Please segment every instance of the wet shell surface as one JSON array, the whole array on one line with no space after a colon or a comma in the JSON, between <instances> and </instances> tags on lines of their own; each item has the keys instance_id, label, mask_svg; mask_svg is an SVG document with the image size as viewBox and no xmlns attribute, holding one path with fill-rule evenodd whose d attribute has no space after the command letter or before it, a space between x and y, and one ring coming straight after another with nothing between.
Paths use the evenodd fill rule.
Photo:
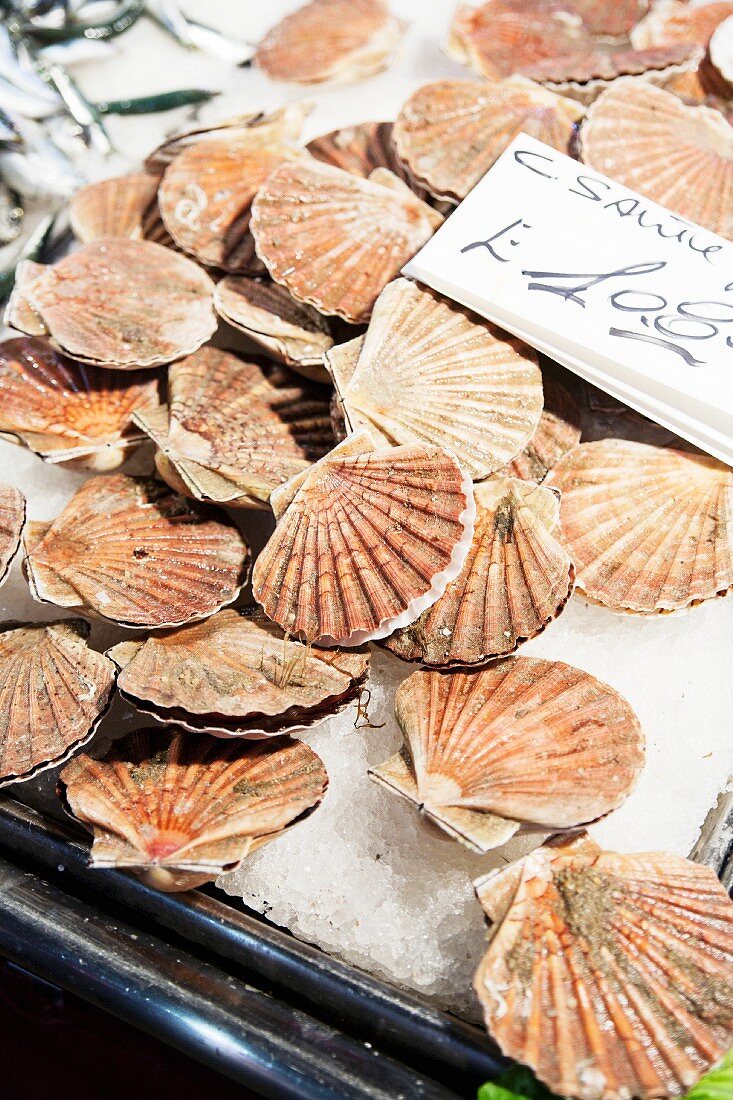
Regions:
<instances>
[{"instance_id":1,"label":"wet shell surface","mask_svg":"<svg viewBox=\"0 0 733 1100\"><path fill-rule=\"evenodd\" d=\"M459 576L446 590L445 594L411 625L393 634L384 644L399 657L433 666L481 664L515 650L521 643L537 635L562 612L573 590L574 571L570 557L556 537L560 502L555 491L511 478L492 478L474 488L477 511L472 545Z\"/></svg>"},{"instance_id":2,"label":"wet shell surface","mask_svg":"<svg viewBox=\"0 0 733 1100\"><path fill-rule=\"evenodd\" d=\"M160 627L177 625L207 616L234 600L246 578L247 546L239 532L224 516L218 517L178 496L160 483L113 473L85 481L54 522L29 524L25 538L26 556L25 567L34 598L134 627Z\"/></svg>"},{"instance_id":3,"label":"wet shell surface","mask_svg":"<svg viewBox=\"0 0 733 1100\"><path fill-rule=\"evenodd\" d=\"M619 854L602 850L583 833L574 843L541 847L515 864L476 883L477 894L491 924L489 947L475 977L475 988L482 1005L488 1030L505 1054L529 1065L554 1093L586 1100L618 1100L682 1096L729 1048L733 1023L733 903L711 869L667 853Z\"/></svg>"},{"instance_id":4,"label":"wet shell surface","mask_svg":"<svg viewBox=\"0 0 733 1100\"><path fill-rule=\"evenodd\" d=\"M45 338L24 337L0 342L0 433L20 442L51 463L71 463L101 472L115 469L128 457L130 449L144 440L146 436L131 422L134 411L154 409L160 404L159 378L151 372L126 372L120 375L63 358Z\"/></svg>"},{"instance_id":5,"label":"wet shell surface","mask_svg":"<svg viewBox=\"0 0 733 1100\"><path fill-rule=\"evenodd\" d=\"M367 427L376 442L389 445L421 442L449 449L474 479L484 478L516 456L534 435L542 412L542 381L535 353L528 346L485 321L403 278L391 282L378 297L367 333L353 369L340 356L326 356L350 428Z\"/></svg>"},{"instance_id":6,"label":"wet shell surface","mask_svg":"<svg viewBox=\"0 0 733 1100\"><path fill-rule=\"evenodd\" d=\"M271 356L305 376L317 381L329 381L329 374L323 364L323 355L334 343L328 323L320 313L312 307L294 300L287 290L275 283L238 276L228 276L218 281L214 296L214 305L220 317L247 335Z\"/></svg>"},{"instance_id":7,"label":"wet shell surface","mask_svg":"<svg viewBox=\"0 0 733 1100\"><path fill-rule=\"evenodd\" d=\"M33 624L4 624L0 629L0 786L30 778L42 770L61 763L76 749L90 739L106 709L114 688L115 672L112 661L87 647L88 624L72 619L53 623Z\"/></svg>"},{"instance_id":8,"label":"wet shell surface","mask_svg":"<svg viewBox=\"0 0 733 1100\"><path fill-rule=\"evenodd\" d=\"M118 682L120 692L140 709L165 722L173 721L186 729L224 736L256 738L306 730L341 710L359 695L369 672L369 652L315 649L286 639L281 630L259 613L244 615L227 608L201 623L137 641L121 642L107 654L121 667Z\"/></svg>"},{"instance_id":9,"label":"wet shell surface","mask_svg":"<svg viewBox=\"0 0 733 1100\"><path fill-rule=\"evenodd\" d=\"M257 48L255 62L271 79L290 83L309 84L328 81L342 83L354 81L378 72L387 67L400 42L405 24L390 13L388 5L384 0L312 0L294 11L269 31Z\"/></svg>"},{"instance_id":10,"label":"wet shell surface","mask_svg":"<svg viewBox=\"0 0 733 1100\"><path fill-rule=\"evenodd\" d=\"M258 253L275 281L285 286L296 299L310 303L324 314L335 314L355 323L366 321L381 290L430 237L443 218L411 193L404 183L386 169L377 169L367 180L316 160L282 165L272 173L253 201L251 226Z\"/></svg>"},{"instance_id":11,"label":"wet shell surface","mask_svg":"<svg viewBox=\"0 0 733 1100\"><path fill-rule=\"evenodd\" d=\"M578 586L589 598L612 608L647 613L675 610L728 592L733 584L733 470L710 457L618 439L609 439L580 445L559 462L546 481L561 490L560 526L563 540L575 562Z\"/></svg>"},{"instance_id":12,"label":"wet shell surface","mask_svg":"<svg viewBox=\"0 0 733 1100\"><path fill-rule=\"evenodd\" d=\"M567 154L585 110L577 101L561 97L527 81L480 82L465 80L444 80L425 85L414 93L403 106L394 125L393 138L398 153L415 179L426 186L435 197L458 201L465 197L519 133L525 133Z\"/></svg>"},{"instance_id":13,"label":"wet shell surface","mask_svg":"<svg viewBox=\"0 0 733 1100\"><path fill-rule=\"evenodd\" d=\"M594 821L618 807L628 796L644 763L644 742L639 722L629 705L617 692L585 672L559 662L520 657L503 660L483 671L459 672L417 671L398 687L395 702L396 719L406 739L403 749L369 775L418 805L426 816L473 850L485 852L503 843L521 828L566 830Z\"/></svg>"},{"instance_id":14,"label":"wet shell surface","mask_svg":"<svg viewBox=\"0 0 733 1100\"><path fill-rule=\"evenodd\" d=\"M217 319L213 308L213 282L200 268L185 257L153 242L110 238L89 243L49 267L23 260L6 312L6 323L31 335L49 334L60 351L89 364L119 368L150 367L168 362L194 351L214 333Z\"/></svg>"},{"instance_id":15,"label":"wet shell surface","mask_svg":"<svg viewBox=\"0 0 733 1100\"><path fill-rule=\"evenodd\" d=\"M25 498L21 492L12 486L0 483L0 584L5 579L12 561L19 547L25 521L26 509L26 503Z\"/></svg>"},{"instance_id":16,"label":"wet shell surface","mask_svg":"<svg viewBox=\"0 0 733 1100\"><path fill-rule=\"evenodd\" d=\"M61 790L69 811L93 830L92 867L135 870L150 885L167 892L190 889L236 868L247 855L279 835L290 825L317 806L325 794L328 780L322 761L307 745L287 737L257 742L231 742L183 732L174 728L141 730L114 744L102 761L85 755L75 758L61 773Z\"/></svg>"},{"instance_id":17,"label":"wet shell surface","mask_svg":"<svg viewBox=\"0 0 733 1100\"><path fill-rule=\"evenodd\" d=\"M148 430L192 497L239 506L266 507L272 491L297 473L306 470L314 460L323 456L333 444L327 390L292 374L284 368L240 360L237 356L208 346L173 365L169 371L169 404L166 420L164 410L136 416L136 422Z\"/></svg>"},{"instance_id":18,"label":"wet shell surface","mask_svg":"<svg viewBox=\"0 0 733 1100\"><path fill-rule=\"evenodd\" d=\"M580 413L576 402L567 389L552 378L543 375L544 408L535 433L523 450L501 471L504 475L538 482L542 481L559 460L579 443L581 438Z\"/></svg>"},{"instance_id":19,"label":"wet shell surface","mask_svg":"<svg viewBox=\"0 0 733 1100\"><path fill-rule=\"evenodd\" d=\"M581 155L584 162L690 220L725 237L733 238L733 127L718 111L702 106L688 106L673 94L648 84L619 82L600 96L590 110L581 130Z\"/></svg>"},{"instance_id":20,"label":"wet shell surface","mask_svg":"<svg viewBox=\"0 0 733 1100\"><path fill-rule=\"evenodd\" d=\"M114 177L87 184L74 195L69 206L69 216L73 233L79 242L86 243L102 238L119 237L134 239L142 239L150 234L146 231L157 223L157 195L159 179L154 173L134 172L122 176Z\"/></svg>"},{"instance_id":21,"label":"wet shell surface","mask_svg":"<svg viewBox=\"0 0 733 1100\"><path fill-rule=\"evenodd\" d=\"M358 431L318 463L273 494L271 503L278 519L277 528L257 560L253 574L253 594L267 614L290 635L321 644L353 645L385 637L400 626L407 626L438 599L460 571L470 546L475 512L471 481L452 456L435 447L417 445L378 452L366 431Z\"/></svg>"}]
</instances>

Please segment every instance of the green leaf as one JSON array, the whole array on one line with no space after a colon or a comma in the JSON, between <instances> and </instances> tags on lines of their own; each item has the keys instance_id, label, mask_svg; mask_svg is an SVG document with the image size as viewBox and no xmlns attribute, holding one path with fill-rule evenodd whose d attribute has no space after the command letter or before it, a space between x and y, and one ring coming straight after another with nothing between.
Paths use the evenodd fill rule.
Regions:
<instances>
[{"instance_id":1,"label":"green leaf","mask_svg":"<svg viewBox=\"0 0 733 1100\"><path fill-rule=\"evenodd\" d=\"M733 1047L725 1057L719 1066L711 1071L697 1082L687 1094L685 1100L733 1100Z\"/></svg>"},{"instance_id":2,"label":"green leaf","mask_svg":"<svg viewBox=\"0 0 733 1100\"><path fill-rule=\"evenodd\" d=\"M528 1067L516 1065L502 1073L495 1082L488 1082L479 1088L477 1100L556 1100L555 1096L539 1081Z\"/></svg>"}]
</instances>

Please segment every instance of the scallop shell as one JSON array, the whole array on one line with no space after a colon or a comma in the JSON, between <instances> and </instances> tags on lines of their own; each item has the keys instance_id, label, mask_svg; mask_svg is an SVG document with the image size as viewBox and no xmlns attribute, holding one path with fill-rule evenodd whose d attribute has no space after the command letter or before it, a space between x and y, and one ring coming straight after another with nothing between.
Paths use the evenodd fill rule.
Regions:
<instances>
[{"instance_id":1,"label":"scallop shell","mask_svg":"<svg viewBox=\"0 0 733 1100\"><path fill-rule=\"evenodd\" d=\"M5 580L11 563L19 547L25 521L26 509L26 503L25 498L21 492L12 486L0 483L0 584Z\"/></svg>"},{"instance_id":2,"label":"scallop shell","mask_svg":"<svg viewBox=\"0 0 733 1100\"><path fill-rule=\"evenodd\" d=\"M414 179L425 185L433 196L454 201L463 199L519 133L526 133L567 154L585 110L577 101L558 96L528 81L479 82L467 80L442 80L422 86L404 104L394 125L393 138L398 153Z\"/></svg>"},{"instance_id":3,"label":"scallop shell","mask_svg":"<svg viewBox=\"0 0 733 1100\"><path fill-rule=\"evenodd\" d=\"M214 122L201 122L169 136L146 157L143 167L146 172L161 175L174 158L191 145L210 140L216 140L225 133L238 131L250 126L273 123L284 126L287 130L291 124L297 125L298 116L302 120L303 104L288 105L266 116L262 111L247 112ZM294 136L300 131L296 130Z\"/></svg>"},{"instance_id":4,"label":"scallop shell","mask_svg":"<svg viewBox=\"0 0 733 1100\"><path fill-rule=\"evenodd\" d=\"M0 786L30 778L45 769L60 764L81 745L90 740L106 709L114 689L115 673L113 661L86 646L89 628L86 623L74 619L40 624L3 624L0 628Z\"/></svg>"},{"instance_id":5,"label":"scallop shell","mask_svg":"<svg viewBox=\"0 0 733 1100\"><path fill-rule=\"evenodd\" d=\"M325 389L291 374L284 368L243 361L231 354L209 346L171 366L169 373L169 406L167 423L161 424L162 414L136 415L135 421L150 433L187 488L187 494L200 499L240 506L266 507L272 491L326 453L333 444L328 395Z\"/></svg>"},{"instance_id":6,"label":"scallop shell","mask_svg":"<svg viewBox=\"0 0 733 1100\"><path fill-rule=\"evenodd\" d=\"M159 404L159 378L150 372L114 374L62 358L46 339L35 337L25 337L0 342L0 433L27 446L42 458L55 463L69 463L99 471L109 471L119 466L145 437L132 423L132 412L156 408Z\"/></svg>"},{"instance_id":7,"label":"scallop shell","mask_svg":"<svg viewBox=\"0 0 733 1100\"><path fill-rule=\"evenodd\" d=\"M74 195L69 206L69 216L73 233L80 242L87 243L101 238L118 237L141 239L147 236L146 225L157 219L157 193L159 180L157 176L146 172L133 172L122 176L110 178L87 184Z\"/></svg>"},{"instance_id":8,"label":"scallop shell","mask_svg":"<svg viewBox=\"0 0 733 1100\"><path fill-rule=\"evenodd\" d=\"M377 453L367 432L359 430L304 474L274 492L271 502L279 523L257 561L253 574L253 594L268 615L290 635L325 645L354 645L386 636L399 627L408 625L437 600L460 571L470 546L475 512L471 481L452 456L434 447L410 446Z\"/></svg>"},{"instance_id":9,"label":"scallop shell","mask_svg":"<svg viewBox=\"0 0 733 1100\"><path fill-rule=\"evenodd\" d=\"M369 671L369 652L313 649L287 639L279 628L260 613L244 615L227 608L200 624L116 645L107 653L121 668L117 684L122 695L139 709L164 722L172 721L186 729L217 735L256 738L309 729L345 708L360 694Z\"/></svg>"},{"instance_id":10,"label":"scallop shell","mask_svg":"<svg viewBox=\"0 0 733 1100\"><path fill-rule=\"evenodd\" d=\"M719 0L699 6L693 6L680 0L656 0L648 14L631 30L630 37L633 47L641 49L679 44L707 47L717 26L733 13L733 2L723 2Z\"/></svg>"},{"instance_id":11,"label":"scallop shell","mask_svg":"<svg viewBox=\"0 0 733 1100\"><path fill-rule=\"evenodd\" d=\"M546 481L562 490L560 522L563 540L576 564L578 586L589 598L613 608L648 613L678 609L727 592L733 585L733 470L710 457L618 439L609 439L581 445L559 462Z\"/></svg>"},{"instance_id":12,"label":"scallop shell","mask_svg":"<svg viewBox=\"0 0 733 1100\"><path fill-rule=\"evenodd\" d=\"M578 14L582 19L585 26L595 35L604 37L623 38L628 35L633 28L649 9L652 0L623 0L611 4L606 0L569 0L568 9Z\"/></svg>"},{"instance_id":13,"label":"scallop shell","mask_svg":"<svg viewBox=\"0 0 733 1100\"><path fill-rule=\"evenodd\" d=\"M153 242L112 238L91 242L48 267L25 261L18 267L19 277L8 304L5 322L33 336L48 333L59 350L82 362L120 369L158 366L192 352L211 337L217 326L213 307L213 283L205 273L188 259Z\"/></svg>"},{"instance_id":14,"label":"scallop shell","mask_svg":"<svg viewBox=\"0 0 733 1100\"><path fill-rule=\"evenodd\" d=\"M367 122L331 131L308 142L307 149L316 159L361 177L367 179L376 168L385 168L411 185L411 180L395 150L393 143L393 122ZM423 197L421 188L417 193Z\"/></svg>"},{"instance_id":15,"label":"scallop shell","mask_svg":"<svg viewBox=\"0 0 733 1100\"><path fill-rule=\"evenodd\" d=\"M328 778L320 758L305 744L285 737L257 742L234 742L183 733L175 728L141 730L114 744L101 762L84 755L73 760L61 774L61 791L72 814L93 829L92 867L135 870L150 885L167 892L190 889L238 867L244 858L316 807L325 795Z\"/></svg>"},{"instance_id":16,"label":"scallop shell","mask_svg":"<svg viewBox=\"0 0 733 1100\"><path fill-rule=\"evenodd\" d=\"M516 456L534 435L542 412L542 381L534 350L501 330L404 278L390 282L377 299L366 337L354 367L329 354L327 358L350 429L367 426L374 441L388 445L421 442L450 449L475 480L486 477Z\"/></svg>"},{"instance_id":17,"label":"scallop shell","mask_svg":"<svg viewBox=\"0 0 733 1100\"><path fill-rule=\"evenodd\" d=\"M733 127L718 111L702 106L687 106L675 95L647 84L620 82L601 95L590 110L581 130L581 155L584 162L692 221L728 238L733 238Z\"/></svg>"},{"instance_id":18,"label":"scallop shell","mask_svg":"<svg viewBox=\"0 0 733 1100\"><path fill-rule=\"evenodd\" d=\"M253 202L251 226L257 251L275 281L285 286L296 299L313 304L321 313L336 314L353 323L366 322L381 290L430 237L443 218L413 195L402 181L385 169L377 169L369 179L363 179L329 165L314 161L283 164L271 174Z\"/></svg>"},{"instance_id":19,"label":"scallop shell","mask_svg":"<svg viewBox=\"0 0 733 1100\"><path fill-rule=\"evenodd\" d=\"M25 540L26 554L25 566L34 599L80 609L85 613L132 627L169 627L205 617L235 599L245 579L248 549L240 533L223 515L219 518L176 495L158 483L113 473L85 481L57 518L49 524L29 524Z\"/></svg>"},{"instance_id":20,"label":"scallop shell","mask_svg":"<svg viewBox=\"0 0 733 1100\"><path fill-rule=\"evenodd\" d=\"M370 776L414 803L431 820L474 851L485 852L505 842L521 828L572 829L608 814L625 800L635 783L644 761L644 742L639 722L629 705L616 691L582 671L562 663L521 657L500 661L487 670L467 672L418 671L406 679L396 691L395 712L406 742L401 751L370 772Z\"/></svg>"},{"instance_id":21,"label":"scallop shell","mask_svg":"<svg viewBox=\"0 0 733 1100\"><path fill-rule=\"evenodd\" d=\"M384 644L399 657L433 666L482 664L488 660L514 651L521 643L537 635L562 612L573 590L574 571L570 557L554 534L559 514L559 498L552 490L510 478L492 478L474 488L477 510L473 541L461 573L437 602L410 626L393 634Z\"/></svg>"},{"instance_id":22,"label":"scallop shell","mask_svg":"<svg viewBox=\"0 0 733 1100\"><path fill-rule=\"evenodd\" d=\"M500 472L505 475L531 481L541 482L560 459L577 445L581 439L580 414L577 403L566 388L552 378L543 375L544 408L534 435L522 451Z\"/></svg>"},{"instance_id":23,"label":"scallop shell","mask_svg":"<svg viewBox=\"0 0 733 1100\"><path fill-rule=\"evenodd\" d=\"M254 61L271 79L290 83L309 84L328 81L343 83L355 81L378 72L387 67L400 42L405 26L404 22L392 16L385 0L313 0L293 12L272 28L259 44Z\"/></svg>"},{"instance_id":24,"label":"scallop shell","mask_svg":"<svg viewBox=\"0 0 733 1100\"><path fill-rule=\"evenodd\" d=\"M218 282L214 295L214 305L219 315L228 323L243 332L275 359L289 366L306 377L316 381L329 381L330 377L323 364L323 355L334 343L327 321L314 308L295 301L286 289L277 284L238 276L228 276Z\"/></svg>"},{"instance_id":25,"label":"scallop shell","mask_svg":"<svg viewBox=\"0 0 733 1100\"><path fill-rule=\"evenodd\" d=\"M528 1064L553 1092L586 1100L620 1100L680 1096L729 1049L733 1024L733 903L711 870L675 855L658 853L622 854L603 851L583 833L574 843L542 847L503 871L476 882L477 893L491 923L490 944L474 980L489 1031L506 1055Z\"/></svg>"},{"instance_id":26,"label":"scallop shell","mask_svg":"<svg viewBox=\"0 0 733 1100\"><path fill-rule=\"evenodd\" d=\"M575 98L586 105L594 102L602 92L619 78L628 78L636 84L666 84L680 75L697 70L704 55L704 50L680 44L642 50L633 50L625 41L621 44L600 41L591 52L584 51L558 59L544 59L523 70L523 75L542 83L545 87L559 94Z\"/></svg>"}]
</instances>

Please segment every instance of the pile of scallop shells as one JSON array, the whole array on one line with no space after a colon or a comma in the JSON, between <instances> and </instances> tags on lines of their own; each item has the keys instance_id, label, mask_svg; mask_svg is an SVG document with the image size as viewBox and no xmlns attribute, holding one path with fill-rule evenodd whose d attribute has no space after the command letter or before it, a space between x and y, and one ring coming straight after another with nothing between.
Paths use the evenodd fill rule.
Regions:
<instances>
[{"instance_id":1,"label":"pile of scallop shells","mask_svg":"<svg viewBox=\"0 0 733 1100\"><path fill-rule=\"evenodd\" d=\"M617 612L659 615L727 594L733 587L733 470L685 445L661 446L620 438L581 443L577 406L550 363L497 327L399 275L402 268L522 129L722 233L733 237L733 132L725 114L730 86L709 60L708 41L733 4L694 9L676 1L490 0L457 11L447 48L481 78L429 83L410 96L393 122L367 122L302 143L303 104L232 118L172 136L134 172L86 186L70 204L78 247L54 264L23 263L5 317L18 334L0 345L0 432L45 460L94 471L51 523L26 522L22 493L0 484L0 575L23 543L25 575L33 597L76 617L0 626L0 778L6 785L66 761L91 739L115 692L157 724L116 742L102 759L85 752L64 765L59 788L65 807L93 832L92 865L129 869L163 890L182 890L213 879L319 806L329 781L319 756L295 736L359 699L369 678L369 642L418 667L395 694L404 748L369 773L455 840L483 853L520 832L553 833L551 841L475 885L492 937L475 981L488 1029L505 1053L530 1065L554 1091L579 1099L679 1096L727 1051L733 1032L733 904L711 872L680 857L602 852L583 830L624 803L644 764L644 736L635 713L616 691L579 668L512 654L561 615L574 591ZM378 0L315 0L269 32L255 60L273 80L354 80L386 65L405 29ZM89 622L102 619L132 631L103 655L89 647ZM253 510L271 516L271 535L253 564L247 534ZM119 469L140 446L151 454L148 478Z\"/></svg>"}]
</instances>

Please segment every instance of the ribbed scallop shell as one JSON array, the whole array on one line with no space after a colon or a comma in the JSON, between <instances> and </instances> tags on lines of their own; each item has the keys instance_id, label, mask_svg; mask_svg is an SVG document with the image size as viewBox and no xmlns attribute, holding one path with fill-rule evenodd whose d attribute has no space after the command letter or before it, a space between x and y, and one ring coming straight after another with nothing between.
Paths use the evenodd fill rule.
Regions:
<instances>
[{"instance_id":1,"label":"ribbed scallop shell","mask_svg":"<svg viewBox=\"0 0 733 1100\"><path fill-rule=\"evenodd\" d=\"M492 478L474 488L477 512L472 545L459 576L446 590L445 594L410 626L393 634L384 644L399 657L433 666L481 664L492 658L510 653L525 641L541 632L564 608L572 592L574 573L570 557L555 535L560 503L554 491L510 478Z\"/></svg>"},{"instance_id":2,"label":"ribbed scallop shell","mask_svg":"<svg viewBox=\"0 0 733 1100\"><path fill-rule=\"evenodd\" d=\"M31 524L25 539L27 555L25 565L34 598L135 627L158 627L179 625L208 615L235 599L246 577L247 546L237 529L223 515L219 517L184 500L156 482L114 474L86 480L52 524Z\"/></svg>"},{"instance_id":3,"label":"ribbed scallop shell","mask_svg":"<svg viewBox=\"0 0 733 1100\"><path fill-rule=\"evenodd\" d=\"M307 377L317 381L329 381L329 375L323 364L323 355L334 343L327 320L312 307L296 301L285 288L274 283L237 276L228 276L218 282L214 294L214 306L224 320L246 334L274 358Z\"/></svg>"},{"instance_id":4,"label":"ribbed scallop shell","mask_svg":"<svg viewBox=\"0 0 733 1100\"><path fill-rule=\"evenodd\" d=\"M403 278L390 282L377 299L366 337L352 372L335 357L327 356L350 428L367 427L375 441L390 444L425 443L451 450L474 479L484 478L513 459L532 438L542 412L542 380L534 350L493 325Z\"/></svg>"},{"instance_id":5,"label":"ribbed scallop shell","mask_svg":"<svg viewBox=\"0 0 733 1100\"><path fill-rule=\"evenodd\" d=\"M293 115L303 117L301 104L290 104L267 116L260 111L247 112L213 122L199 122L192 126L168 136L146 157L143 167L146 172L161 175L174 158L191 145L204 141L217 140L223 133L238 131L250 126L274 123L288 127L293 122Z\"/></svg>"},{"instance_id":6,"label":"ribbed scallop shell","mask_svg":"<svg viewBox=\"0 0 733 1100\"><path fill-rule=\"evenodd\" d=\"M585 26L595 35L606 37L623 37L628 35L631 30L649 9L652 0L617 0L613 4L606 0L568 0L568 9L578 14L582 19Z\"/></svg>"},{"instance_id":7,"label":"ribbed scallop shell","mask_svg":"<svg viewBox=\"0 0 733 1100\"><path fill-rule=\"evenodd\" d=\"M680 0L656 0L648 14L631 31L630 38L633 46L638 49L679 44L707 47L717 26L733 13L733 3L722 0L695 6Z\"/></svg>"},{"instance_id":8,"label":"ribbed scallop shell","mask_svg":"<svg viewBox=\"0 0 733 1100\"><path fill-rule=\"evenodd\" d=\"M367 179L376 168L386 168L411 186L411 180L395 151L393 143L393 122L367 122L331 131L310 141L306 148L316 159ZM418 189L417 193L422 197L422 189Z\"/></svg>"},{"instance_id":9,"label":"ribbed scallop shell","mask_svg":"<svg viewBox=\"0 0 733 1100\"><path fill-rule=\"evenodd\" d=\"M391 15L386 0L312 0L286 17L269 31L257 48L255 62L271 79L290 83L351 82L380 71L387 66L400 41L405 24Z\"/></svg>"},{"instance_id":10,"label":"ribbed scallop shell","mask_svg":"<svg viewBox=\"0 0 733 1100\"><path fill-rule=\"evenodd\" d=\"M21 492L12 486L0 483L0 584L5 579L11 563L19 547L25 521L26 509L26 503L25 498Z\"/></svg>"},{"instance_id":11,"label":"ribbed scallop shell","mask_svg":"<svg viewBox=\"0 0 733 1100\"><path fill-rule=\"evenodd\" d=\"M541 482L560 459L578 444L581 436L580 415L577 403L566 388L552 378L543 375L544 408L534 435L522 451L500 472L504 475L531 481Z\"/></svg>"},{"instance_id":12,"label":"ribbed scallop shell","mask_svg":"<svg viewBox=\"0 0 733 1100\"><path fill-rule=\"evenodd\" d=\"M709 457L617 439L582 444L559 462L546 481L561 489L560 523L563 540L575 562L578 587L590 598L612 608L646 613L674 610L726 593L733 585L733 470Z\"/></svg>"},{"instance_id":13,"label":"ribbed scallop shell","mask_svg":"<svg viewBox=\"0 0 733 1100\"><path fill-rule=\"evenodd\" d=\"M729 1049L733 1027L733 904L712 870L670 853L622 854L604 851L583 835L574 845L542 847L500 873L475 883L478 896L491 922L490 945L475 977L475 988L483 1007L487 1028L505 1054L529 1065L554 1093L589 1100L671 1097L680 1096Z\"/></svg>"},{"instance_id":14,"label":"ribbed scallop shell","mask_svg":"<svg viewBox=\"0 0 733 1100\"><path fill-rule=\"evenodd\" d=\"M471 483L453 457L435 447L410 446L377 453L366 432L357 432L308 471L274 493L271 502L280 522L258 559L253 574L253 595L268 615L290 635L325 644L353 645L389 635L395 628L408 625L441 596L448 583L458 575L470 546L475 512Z\"/></svg>"},{"instance_id":15,"label":"ribbed scallop shell","mask_svg":"<svg viewBox=\"0 0 733 1100\"><path fill-rule=\"evenodd\" d=\"M425 85L417 90L402 107L393 128L393 140L398 153L414 179L425 185L434 197L458 201L465 197L519 133L528 134L567 154L585 110L577 101L561 97L527 81L495 81L444 80Z\"/></svg>"},{"instance_id":16,"label":"ribbed scallop shell","mask_svg":"<svg viewBox=\"0 0 733 1100\"><path fill-rule=\"evenodd\" d=\"M50 266L19 264L19 277L9 303L5 322L31 335L48 333L61 352L93 365L127 369L163 364L192 352L214 333L217 324L212 299L214 286L210 278L192 261L153 242L110 238L89 243Z\"/></svg>"},{"instance_id":17,"label":"ribbed scallop shell","mask_svg":"<svg viewBox=\"0 0 733 1100\"><path fill-rule=\"evenodd\" d=\"M310 303L323 313L338 315L354 323L366 321L381 290L430 237L442 219L436 212L416 198L402 181L384 169L377 169L370 179L363 179L316 160L282 165L272 173L253 201L251 226L258 254L276 282L283 284L296 299Z\"/></svg>"},{"instance_id":18,"label":"ribbed scallop shell","mask_svg":"<svg viewBox=\"0 0 733 1100\"><path fill-rule=\"evenodd\" d=\"M287 639L279 628L260 613L244 615L227 608L202 623L151 636L141 641L123 642L112 648L108 654L121 668L118 680L119 691L140 709L165 722L172 720L184 728L218 735L254 738L303 731L339 712L360 694L369 670L369 652L315 649Z\"/></svg>"},{"instance_id":19,"label":"ribbed scallop shell","mask_svg":"<svg viewBox=\"0 0 733 1100\"><path fill-rule=\"evenodd\" d=\"M106 709L114 688L115 670L111 660L85 645L90 629L84 622L72 619L53 623L33 624L4 624L0 629L0 786L30 778L46 768L59 764L81 745L90 739Z\"/></svg>"},{"instance_id":20,"label":"ribbed scallop shell","mask_svg":"<svg viewBox=\"0 0 733 1100\"><path fill-rule=\"evenodd\" d=\"M132 423L133 412L159 406L159 378L150 372L115 374L63 358L45 338L26 337L0 342L0 432L23 443L49 462L69 462L99 471L113 470L128 457L130 449L146 438Z\"/></svg>"},{"instance_id":21,"label":"ribbed scallop shell","mask_svg":"<svg viewBox=\"0 0 733 1100\"><path fill-rule=\"evenodd\" d=\"M702 49L681 44L638 50L631 48L626 41L618 43L599 40L590 52L584 49L560 58L544 58L522 70L523 75L539 82L559 94L573 97L586 104L592 103L604 89L622 77L633 77L635 84L665 84L680 74L697 69L703 57Z\"/></svg>"},{"instance_id":22,"label":"ribbed scallop shell","mask_svg":"<svg viewBox=\"0 0 733 1100\"><path fill-rule=\"evenodd\" d=\"M419 806L423 813L468 847L481 852L497 847L523 826L533 828L571 829L606 815L625 800L635 783L644 761L644 743L640 725L629 705L616 691L582 671L562 663L522 657L501 661L483 671L459 672L418 671L406 679L396 691L395 714L406 741L402 751L369 774Z\"/></svg>"},{"instance_id":23,"label":"ribbed scallop shell","mask_svg":"<svg viewBox=\"0 0 733 1100\"><path fill-rule=\"evenodd\" d=\"M287 738L255 742L235 742L184 733L174 728L141 730L114 744L101 762L84 755L73 760L61 773L62 793L72 814L93 829L92 867L136 870L150 885L166 891L186 890L235 869L247 855L282 833L290 825L319 804L329 782L321 760L306 744Z\"/></svg>"},{"instance_id":24,"label":"ribbed scallop shell","mask_svg":"<svg viewBox=\"0 0 733 1100\"><path fill-rule=\"evenodd\" d=\"M87 243L101 238L116 237L139 239L147 236L146 227L155 216L156 199L159 179L157 175L144 172L133 172L122 176L114 177L87 184L74 195L69 206L69 216L73 233L80 242Z\"/></svg>"},{"instance_id":25,"label":"ribbed scallop shell","mask_svg":"<svg viewBox=\"0 0 733 1100\"><path fill-rule=\"evenodd\" d=\"M726 237L733 238L733 127L718 111L705 107L687 106L675 95L647 84L620 82L601 95L590 110L581 130L581 154L584 162L688 219Z\"/></svg>"}]
</instances>

